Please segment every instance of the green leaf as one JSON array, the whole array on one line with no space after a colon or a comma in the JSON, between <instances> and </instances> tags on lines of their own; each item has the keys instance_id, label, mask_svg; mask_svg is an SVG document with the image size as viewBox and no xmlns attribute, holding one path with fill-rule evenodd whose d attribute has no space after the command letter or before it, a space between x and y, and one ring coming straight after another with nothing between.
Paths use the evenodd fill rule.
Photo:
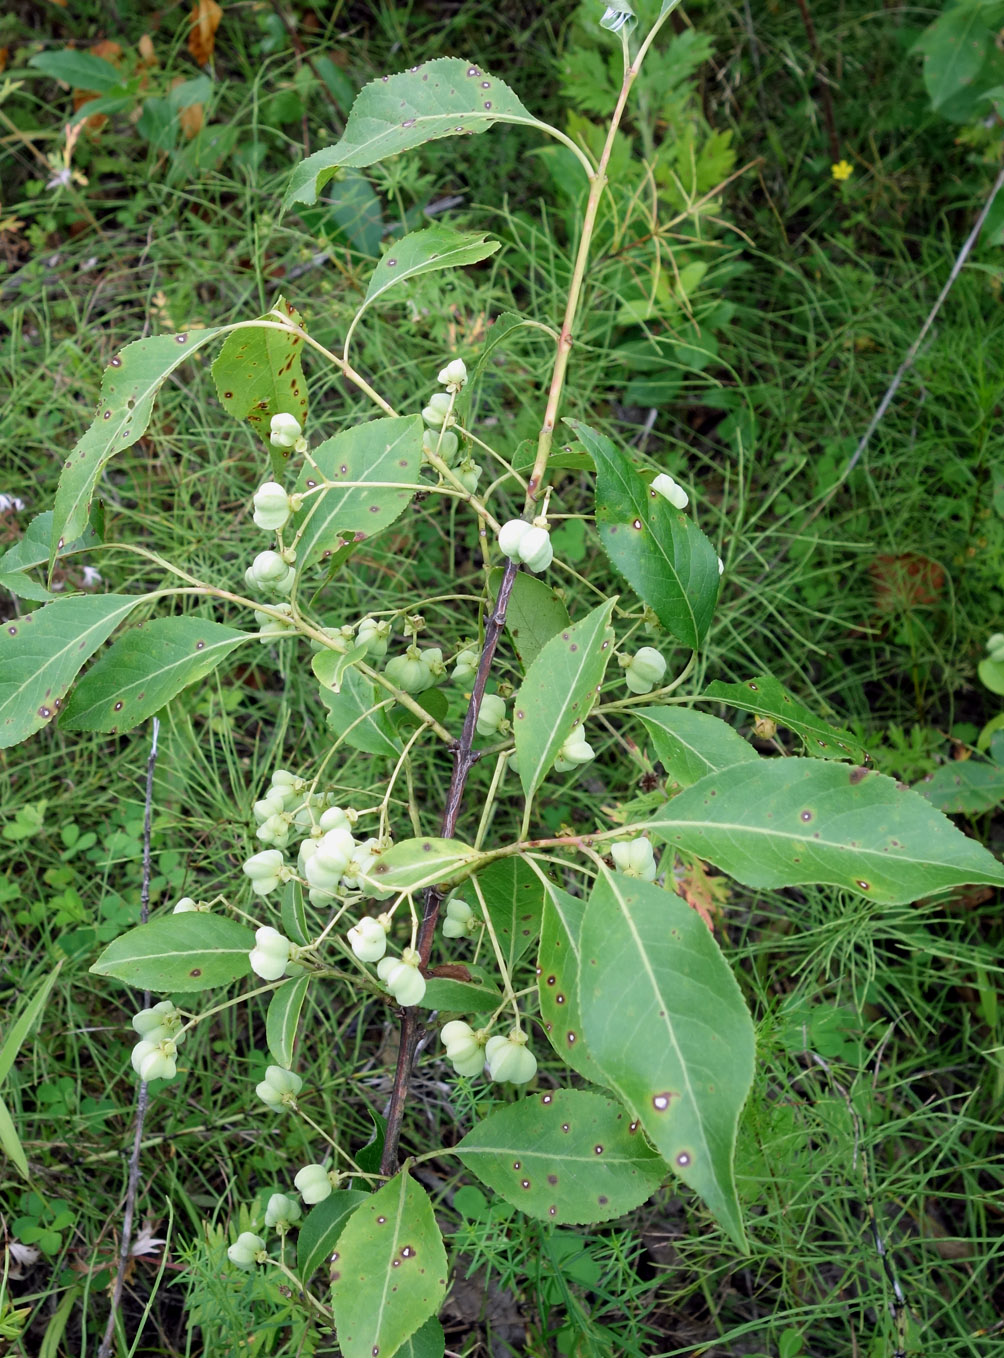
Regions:
<instances>
[{"instance_id":1,"label":"green leaf","mask_svg":"<svg viewBox=\"0 0 1004 1358\"><path fill-rule=\"evenodd\" d=\"M414 891L426 886L454 880L479 861L482 855L476 850L458 840L429 837L403 840L382 854L364 880L384 892Z\"/></svg>"},{"instance_id":2,"label":"green leaf","mask_svg":"<svg viewBox=\"0 0 1004 1358\"><path fill-rule=\"evenodd\" d=\"M158 618L135 626L118 639L78 683L62 715L61 725L67 729L113 732L130 730L152 715L184 689L209 675L231 651L254 636L195 616Z\"/></svg>"},{"instance_id":3,"label":"green leaf","mask_svg":"<svg viewBox=\"0 0 1004 1358\"><path fill-rule=\"evenodd\" d=\"M658 759L663 765L670 780L685 788L704 776L734 764L756 762L761 757L733 728L718 718L681 707L631 708L631 714L641 720L647 729Z\"/></svg>"},{"instance_id":4,"label":"green leaf","mask_svg":"<svg viewBox=\"0 0 1004 1358\"><path fill-rule=\"evenodd\" d=\"M249 955L255 944L254 933L247 927L223 916L210 913L192 912L163 918L134 928L108 945L90 969L93 974L108 975L141 989L149 989L158 993L199 991L226 984L251 973Z\"/></svg>"},{"instance_id":5,"label":"green leaf","mask_svg":"<svg viewBox=\"0 0 1004 1358\"><path fill-rule=\"evenodd\" d=\"M406 1340L396 1352L396 1358L445 1358L445 1333L437 1317L431 1317L424 1325Z\"/></svg>"},{"instance_id":6,"label":"green leaf","mask_svg":"<svg viewBox=\"0 0 1004 1358\"><path fill-rule=\"evenodd\" d=\"M19 743L48 723L62 708L69 686L84 663L145 596L108 595L63 597L17 620L8 620L0 630L0 749Z\"/></svg>"},{"instance_id":7,"label":"green leaf","mask_svg":"<svg viewBox=\"0 0 1004 1358\"><path fill-rule=\"evenodd\" d=\"M30 1178L30 1172L27 1159L13 1120L5 1102L0 1097L0 1148L3 1152L14 1164L26 1180Z\"/></svg>"},{"instance_id":8,"label":"green leaf","mask_svg":"<svg viewBox=\"0 0 1004 1358\"><path fill-rule=\"evenodd\" d=\"M874 771L805 758L781 758L734 766L704 778L671 800L664 811L648 820L647 827L678 848L713 863L748 887L773 888L813 883L839 886L885 903L908 903L930 893L963 884L1004 885L1004 868L990 852L967 837L916 793Z\"/></svg>"},{"instance_id":9,"label":"green leaf","mask_svg":"<svg viewBox=\"0 0 1004 1358\"><path fill-rule=\"evenodd\" d=\"M979 677L982 683L993 693L1004 696L1004 663L992 660L988 657L980 661L977 668Z\"/></svg>"},{"instance_id":10,"label":"green leaf","mask_svg":"<svg viewBox=\"0 0 1004 1358\"><path fill-rule=\"evenodd\" d=\"M983 66L988 45L993 42L993 35L987 24L993 10L1000 16L1000 5L988 6L984 3L954 4L925 30L915 45L915 50L924 53L923 78L932 106L935 111L973 83Z\"/></svg>"},{"instance_id":11,"label":"green leaf","mask_svg":"<svg viewBox=\"0 0 1004 1358\"><path fill-rule=\"evenodd\" d=\"M371 1358L375 1352L388 1358L438 1310L447 1287L447 1261L442 1239L429 1198L422 1187L404 1170L358 1207L343 1230L331 1265L332 1301L339 1346L344 1358Z\"/></svg>"},{"instance_id":12,"label":"green leaf","mask_svg":"<svg viewBox=\"0 0 1004 1358\"><path fill-rule=\"evenodd\" d=\"M605 1221L622 1215L646 1201L665 1179L664 1160L652 1151L621 1105L597 1093L557 1089L524 1098L487 1116L454 1148L462 1163L494 1192L530 1216L557 1225L579 1225Z\"/></svg>"},{"instance_id":13,"label":"green leaf","mask_svg":"<svg viewBox=\"0 0 1004 1358\"><path fill-rule=\"evenodd\" d=\"M239 420L248 422L256 433L268 444L272 417L280 412L291 415L306 428L308 408L306 384L301 365L302 337L282 330L262 327L234 331L227 336L211 370L218 395L225 410ZM273 310L283 313L295 325L302 328L303 322L295 308L280 295ZM292 451L268 446L273 467L279 474ZM277 317L269 312L259 319L276 324Z\"/></svg>"},{"instance_id":14,"label":"green leaf","mask_svg":"<svg viewBox=\"0 0 1004 1358\"><path fill-rule=\"evenodd\" d=\"M477 263L494 254L502 246L499 240L486 241L484 232L462 232L441 224L435 224L424 229L412 232L392 242L374 270L358 315L391 288L411 278L434 271Z\"/></svg>"},{"instance_id":15,"label":"green leaf","mask_svg":"<svg viewBox=\"0 0 1004 1358\"><path fill-rule=\"evenodd\" d=\"M563 1060L587 1079L599 1085L606 1084L604 1073L589 1054L584 1040L579 993L579 981L581 957L580 936L586 902L550 883L545 900L537 969L540 1017L551 1045Z\"/></svg>"},{"instance_id":16,"label":"green leaf","mask_svg":"<svg viewBox=\"0 0 1004 1358\"><path fill-rule=\"evenodd\" d=\"M346 652L338 652L327 649L314 654L311 661L311 669L321 685L335 694L339 693L343 685L345 674L368 654L368 647L364 645L354 647Z\"/></svg>"},{"instance_id":17,"label":"green leaf","mask_svg":"<svg viewBox=\"0 0 1004 1358\"><path fill-rule=\"evenodd\" d=\"M523 328L538 328L532 320L512 312L502 312L497 316L488 329L486 337L474 363L468 363L468 381L457 396L455 407L458 422L469 427L467 417L482 374L489 365L495 349L508 340L514 331ZM536 440L532 440L534 454L536 451ZM546 332L538 330L543 336Z\"/></svg>"},{"instance_id":18,"label":"green leaf","mask_svg":"<svg viewBox=\"0 0 1004 1358\"><path fill-rule=\"evenodd\" d=\"M21 1005L15 1017L10 1019L0 1045L0 1086L6 1078L30 1030L44 1007L62 965L61 959L49 974L41 978L30 997Z\"/></svg>"},{"instance_id":19,"label":"green leaf","mask_svg":"<svg viewBox=\"0 0 1004 1358\"><path fill-rule=\"evenodd\" d=\"M344 431L311 450L316 467L306 467L297 482L297 491L302 494L318 484L318 474L332 486L309 495L294 521L295 530L302 532L297 556L300 567L316 556L326 557L341 547L346 540L362 540L396 520L408 506L417 490L423 488L418 475L421 463L423 423L419 415L377 419Z\"/></svg>"},{"instance_id":20,"label":"green leaf","mask_svg":"<svg viewBox=\"0 0 1004 1358\"><path fill-rule=\"evenodd\" d=\"M469 968L472 978L471 982L447 977L430 976L427 980L426 990L418 1008L466 1014L493 1012L503 997L498 987L486 982L481 968L473 966Z\"/></svg>"},{"instance_id":21,"label":"green leaf","mask_svg":"<svg viewBox=\"0 0 1004 1358\"><path fill-rule=\"evenodd\" d=\"M526 797L531 797L547 775L562 744L575 727L581 725L590 710L613 652L613 634L610 621L616 598L599 605L582 620L566 629L548 641L536 657L514 699L514 733L519 775Z\"/></svg>"},{"instance_id":22,"label":"green leaf","mask_svg":"<svg viewBox=\"0 0 1004 1358\"><path fill-rule=\"evenodd\" d=\"M482 892L497 939L510 974L521 957L536 941L539 935L544 904L544 890L541 880L531 866L520 856L516 855L494 861L476 874L476 880ZM471 903L476 909L477 901L472 897Z\"/></svg>"},{"instance_id":23,"label":"green leaf","mask_svg":"<svg viewBox=\"0 0 1004 1358\"><path fill-rule=\"evenodd\" d=\"M385 696L382 691L378 699L373 682L353 669L348 669L342 677L341 687L338 693L322 685L319 690L322 701L328 709L328 725L351 747L372 754L398 757L402 747L391 727L385 710L372 711Z\"/></svg>"},{"instance_id":24,"label":"green leaf","mask_svg":"<svg viewBox=\"0 0 1004 1358\"><path fill-rule=\"evenodd\" d=\"M277 1064L288 1070L292 1067L294 1045L302 1008L310 982L309 975L302 975L279 986L270 999L266 1017L266 1038L268 1049Z\"/></svg>"},{"instance_id":25,"label":"green leaf","mask_svg":"<svg viewBox=\"0 0 1004 1358\"><path fill-rule=\"evenodd\" d=\"M297 1239L297 1265L303 1284L308 1285L313 1275L327 1260L334 1249L347 1221L352 1214L369 1196L365 1191L350 1190L334 1190L328 1197L313 1207L302 1220Z\"/></svg>"},{"instance_id":26,"label":"green leaf","mask_svg":"<svg viewBox=\"0 0 1004 1358\"><path fill-rule=\"evenodd\" d=\"M752 1081L754 1065L753 1025L735 979L709 930L697 914L674 893L602 868L591 895L582 925L580 995L587 1048L605 1073L607 1082L641 1123L652 1142L682 1180L698 1193L738 1247L745 1249L745 1235L734 1183L733 1164L738 1120Z\"/></svg>"},{"instance_id":27,"label":"green leaf","mask_svg":"<svg viewBox=\"0 0 1004 1358\"><path fill-rule=\"evenodd\" d=\"M49 78L79 90L101 93L119 84L122 78L116 67L111 63L91 53L65 49L61 51L42 52L30 57L26 64Z\"/></svg>"},{"instance_id":28,"label":"green leaf","mask_svg":"<svg viewBox=\"0 0 1004 1358\"><path fill-rule=\"evenodd\" d=\"M307 229L326 247L346 241L358 252L373 259L378 258L383 234L383 223L381 202L366 177L356 173L347 173L332 186L326 199L318 201L318 207L300 209L299 215Z\"/></svg>"},{"instance_id":29,"label":"green leaf","mask_svg":"<svg viewBox=\"0 0 1004 1358\"><path fill-rule=\"evenodd\" d=\"M869 757L863 746L850 732L831 726L799 703L777 680L770 676L758 676L742 683L712 682L699 699L719 701L740 709L773 719L780 725L800 736L808 753L826 759L852 759L860 763Z\"/></svg>"},{"instance_id":30,"label":"green leaf","mask_svg":"<svg viewBox=\"0 0 1004 1358\"><path fill-rule=\"evenodd\" d=\"M1004 768L997 764L975 759L954 761L939 768L914 785L914 789L943 813L974 815L992 810L1004 801Z\"/></svg>"},{"instance_id":31,"label":"green leaf","mask_svg":"<svg viewBox=\"0 0 1004 1358\"><path fill-rule=\"evenodd\" d=\"M33 602L46 603L54 601L58 596L25 574L14 572L0 572L0 587L15 597L28 600Z\"/></svg>"},{"instance_id":32,"label":"green leaf","mask_svg":"<svg viewBox=\"0 0 1004 1358\"><path fill-rule=\"evenodd\" d=\"M61 959L49 974L40 980L31 997L21 1007L15 1019L9 1024L0 1044L0 1085L2 1085L15 1061L24 1041L42 1010L63 964ZM24 1179L29 1178L28 1161L7 1105L0 1098L0 1147L8 1158L14 1162Z\"/></svg>"},{"instance_id":33,"label":"green leaf","mask_svg":"<svg viewBox=\"0 0 1004 1358\"><path fill-rule=\"evenodd\" d=\"M506 627L525 673L549 640L571 624L566 605L545 582L534 575L521 571L516 577L507 611ZM490 572L489 589L497 597L503 575L502 569L495 568Z\"/></svg>"},{"instance_id":34,"label":"green leaf","mask_svg":"<svg viewBox=\"0 0 1004 1358\"><path fill-rule=\"evenodd\" d=\"M626 455L607 438L577 421L566 420L597 465L596 518L600 540L609 560L656 615L662 626L686 646L696 650L708 632L718 595L720 579L715 548L692 520L647 485Z\"/></svg>"},{"instance_id":35,"label":"green leaf","mask_svg":"<svg viewBox=\"0 0 1004 1358\"><path fill-rule=\"evenodd\" d=\"M21 538L0 557L0 572L22 572L49 563L52 533L53 511L45 511L33 517ZM79 538L61 548L57 554L57 558L93 548L102 541L89 523Z\"/></svg>"},{"instance_id":36,"label":"green leaf","mask_svg":"<svg viewBox=\"0 0 1004 1358\"><path fill-rule=\"evenodd\" d=\"M432 140L456 135L481 133L498 121L539 125L509 87L472 63L448 56L428 61L403 73L381 77L366 84L355 100L343 136L336 145L314 153L294 169L283 203L284 210L298 202L313 204L321 187L342 167L362 168Z\"/></svg>"},{"instance_id":37,"label":"green leaf","mask_svg":"<svg viewBox=\"0 0 1004 1358\"><path fill-rule=\"evenodd\" d=\"M60 552L63 542L78 538L85 531L89 506L99 476L112 456L137 442L149 425L155 399L165 380L195 352L221 334L226 327L216 327L192 332L146 338L126 345L112 360L103 377L97 413L90 426L76 444L61 473L55 500L50 554L53 558Z\"/></svg>"},{"instance_id":38,"label":"green leaf","mask_svg":"<svg viewBox=\"0 0 1004 1358\"><path fill-rule=\"evenodd\" d=\"M295 879L284 886L280 913L282 930L286 936L299 945L305 945L311 941L311 933L307 923L301 883Z\"/></svg>"}]
</instances>

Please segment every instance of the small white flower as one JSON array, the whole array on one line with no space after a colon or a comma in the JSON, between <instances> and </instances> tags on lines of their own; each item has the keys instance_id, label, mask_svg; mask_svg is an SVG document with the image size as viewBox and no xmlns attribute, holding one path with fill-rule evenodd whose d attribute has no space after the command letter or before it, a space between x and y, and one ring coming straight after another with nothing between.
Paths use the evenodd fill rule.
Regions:
<instances>
[{"instance_id":1,"label":"small white flower","mask_svg":"<svg viewBox=\"0 0 1004 1358\"><path fill-rule=\"evenodd\" d=\"M18 497L5 493L0 493L0 512L14 511L19 512L25 510L25 502Z\"/></svg>"}]
</instances>

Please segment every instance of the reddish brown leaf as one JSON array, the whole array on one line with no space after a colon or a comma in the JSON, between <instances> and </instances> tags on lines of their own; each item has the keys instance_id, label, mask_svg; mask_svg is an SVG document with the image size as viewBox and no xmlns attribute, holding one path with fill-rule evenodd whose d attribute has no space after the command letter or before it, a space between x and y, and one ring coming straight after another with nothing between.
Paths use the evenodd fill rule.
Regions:
<instances>
[{"instance_id":1,"label":"reddish brown leaf","mask_svg":"<svg viewBox=\"0 0 1004 1358\"><path fill-rule=\"evenodd\" d=\"M205 66L211 60L214 50L216 33L222 18L222 10L215 0L196 0L189 18L190 29L187 46L190 53L199 66Z\"/></svg>"},{"instance_id":2,"label":"reddish brown leaf","mask_svg":"<svg viewBox=\"0 0 1004 1358\"><path fill-rule=\"evenodd\" d=\"M198 102L189 105L180 109L178 113L179 123L186 138L190 140L197 135L202 128L204 121L204 103ZM185 83L185 77L179 76L172 81L172 88Z\"/></svg>"},{"instance_id":3,"label":"reddish brown leaf","mask_svg":"<svg viewBox=\"0 0 1004 1358\"><path fill-rule=\"evenodd\" d=\"M882 612L905 611L919 606L935 604L942 598L946 580L945 571L939 563L916 553L905 553L897 555L880 555L870 564L869 571L875 592L876 607Z\"/></svg>"}]
</instances>

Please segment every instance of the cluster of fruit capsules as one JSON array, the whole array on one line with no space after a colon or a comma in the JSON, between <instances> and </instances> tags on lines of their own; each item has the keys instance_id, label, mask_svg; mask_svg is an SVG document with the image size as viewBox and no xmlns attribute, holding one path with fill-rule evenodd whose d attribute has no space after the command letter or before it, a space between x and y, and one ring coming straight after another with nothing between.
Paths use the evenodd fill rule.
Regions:
<instances>
[{"instance_id":1,"label":"cluster of fruit capsules","mask_svg":"<svg viewBox=\"0 0 1004 1358\"><path fill-rule=\"evenodd\" d=\"M173 1079L177 1073L177 1051L187 1035L181 1013L172 1002L165 1000L152 1007L141 1010L132 1018L132 1027L140 1038L132 1050L131 1062L134 1069L143 1081L149 1082L155 1079Z\"/></svg>"}]
</instances>

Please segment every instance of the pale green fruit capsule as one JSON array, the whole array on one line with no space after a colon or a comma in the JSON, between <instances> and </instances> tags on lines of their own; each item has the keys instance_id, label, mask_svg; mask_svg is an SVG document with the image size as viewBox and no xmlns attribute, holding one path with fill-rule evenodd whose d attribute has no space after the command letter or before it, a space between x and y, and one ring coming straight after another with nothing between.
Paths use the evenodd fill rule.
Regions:
<instances>
[{"instance_id":1,"label":"pale green fruit capsule","mask_svg":"<svg viewBox=\"0 0 1004 1358\"><path fill-rule=\"evenodd\" d=\"M245 577L261 587L275 587L283 580L289 568L288 564L280 554L272 550L267 550L258 554L254 559Z\"/></svg>"},{"instance_id":2,"label":"pale green fruit capsule","mask_svg":"<svg viewBox=\"0 0 1004 1358\"><path fill-rule=\"evenodd\" d=\"M384 620L376 620L371 617L366 617L359 622L356 631L356 645L367 645L369 657L379 659L384 657L387 653L389 640L392 634L391 622Z\"/></svg>"},{"instance_id":3,"label":"pale green fruit capsule","mask_svg":"<svg viewBox=\"0 0 1004 1358\"><path fill-rule=\"evenodd\" d=\"M322 1165L314 1163L303 1167L295 1176L293 1182L306 1204L313 1205L325 1200L333 1190L333 1186L327 1170Z\"/></svg>"},{"instance_id":4,"label":"pale green fruit capsule","mask_svg":"<svg viewBox=\"0 0 1004 1358\"><path fill-rule=\"evenodd\" d=\"M650 493L661 495L669 501L675 508L682 510L686 508L689 502L689 495L672 477L665 473L659 473L650 484Z\"/></svg>"},{"instance_id":5,"label":"pale green fruit capsule","mask_svg":"<svg viewBox=\"0 0 1004 1358\"><path fill-rule=\"evenodd\" d=\"M423 433L423 450L426 454L438 456L447 466L452 467L459 448L459 441L457 435L448 429L440 434L435 429L426 429Z\"/></svg>"},{"instance_id":6,"label":"pale green fruit capsule","mask_svg":"<svg viewBox=\"0 0 1004 1358\"><path fill-rule=\"evenodd\" d=\"M630 691L636 694L647 694L664 678L667 666L664 657L653 647L642 647L631 659L625 670L625 680Z\"/></svg>"},{"instance_id":7,"label":"pale green fruit capsule","mask_svg":"<svg viewBox=\"0 0 1004 1358\"><path fill-rule=\"evenodd\" d=\"M258 527L267 531L275 531L283 528L291 516L291 508L289 498L284 488L276 482L266 482L258 489L253 498L254 509L253 520Z\"/></svg>"},{"instance_id":8,"label":"pale green fruit capsule","mask_svg":"<svg viewBox=\"0 0 1004 1358\"><path fill-rule=\"evenodd\" d=\"M357 848L356 840L348 829L339 825L325 831L320 840L308 866L313 865L317 873L332 876L337 880L346 870ZM319 881L311 884L324 886L329 883Z\"/></svg>"},{"instance_id":9,"label":"pale green fruit capsule","mask_svg":"<svg viewBox=\"0 0 1004 1358\"><path fill-rule=\"evenodd\" d=\"M456 470L457 478L469 496L475 494L483 471L482 466L474 461L469 454L460 463Z\"/></svg>"},{"instance_id":10,"label":"pale green fruit capsule","mask_svg":"<svg viewBox=\"0 0 1004 1358\"><path fill-rule=\"evenodd\" d=\"M250 1232L242 1232L234 1244L228 1247L227 1254L229 1261L240 1269L251 1270L259 1260L259 1256L265 1256L265 1243L262 1238Z\"/></svg>"},{"instance_id":11,"label":"pale green fruit capsule","mask_svg":"<svg viewBox=\"0 0 1004 1358\"><path fill-rule=\"evenodd\" d=\"M172 1002L165 1000L152 1007L140 1010L131 1020L134 1031L145 1038L152 1030L162 1027L169 1029L180 1027L182 1022L182 1017L180 1012Z\"/></svg>"},{"instance_id":12,"label":"pale green fruit capsule","mask_svg":"<svg viewBox=\"0 0 1004 1358\"><path fill-rule=\"evenodd\" d=\"M249 959L252 970L263 979L269 981L278 980L284 973L289 960L291 945L289 940L272 927L265 926L258 929L255 934L256 946L249 954Z\"/></svg>"},{"instance_id":13,"label":"pale green fruit capsule","mask_svg":"<svg viewBox=\"0 0 1004 1358\"><path fill-rule=\"evenodd\" d=\"M318 822L320 830L324 832L338 829L350 831L358 818L358 814L351 808L342 808L334 806L325 809L321 814Z\"/></svg>"},{"instance_id":14,"label":"pale green fruit capsule","mask_svg":"<svg viewBox=\"0 0 1004 1358\"><path fill-rule=\"evenodd\" d=\"M288 615L288 618L274 618L268 613L258 610L254 610L254 616L260 627L259 641L264 644L272 640L283 639L295 633L296 625L293 621L291 615L292 610L290 604L279 604L275 606L277 612Z\"/></svg>"},{"instance_id":15,"label":"pale green fruit capsule","mask_svg":"<svg viewBox=\"0 0 1004 1358\"><path fill-rule=\"evenodd\" d=\"M432 686L433 682L432 673L416 647L411 646L404 655L395 657L388 662L385 668L385 674L390 681L405 692L412 694L419 693Z\"/></svg>"},{"instance_id":16,"label":"pale green fruit capsule","mask_svg":"<svg viewBox=\"0 0 1004 1358\"><path fill-rule=\"evenodd\" d=\"M455 658L455 667L451 677L452 682L464 686L473 682L477 674L479 659L479 653L472 649L464 649Z\"/></svg>"},{"instance_id":17,"label":"pale green fruit capsule","mask_svg":"<svg viewBox=\"0 0 1004 1358\"><path fill-rule=\"evenodd\" d=\"M468 1076L479 1075L485 1064L485 1048L469 1025L461 1021L453 1021L445 1025L441 1032L441 1037L446 1049L446 1054L457 1074Z\"/></svg>"},{"instance_id":18,"label":"pale green fruit capsule","mask_svg":"<svg viewBox=\"0 0 1004 1358\"><path fill-rule=\"evenodd\" d=\"M274 1065L267 1068L265 1079L256 1086L256 1094L264 1102L274 1108L292 1105L302 1086L302 1079L290 1070Z\"/></svg>"},{"instance_id":19,"label":"pale green fruit capsule","mask_svg":"<svg viewBox=\"0 0 1004 1358\"><path fill-rule=\"evenodd\" d=\"M187 896L180 899L174 906L172 910L172 914L180 914L196 912L208 912L208 906L202 905L198 903L192 898Z\"/></svg>"},{"instance_id":20,"label":"pale green fruit capsule","mask_svg":"<svg viewBox=\"0 0 1004 1358\"><path fill-rule=\"evenodd\" d=\"M586 740L582 727L576 727L563 743L554 762L554 768L559 772L567 772L578 765L586 763L595 758L595 752Z\"/></svg>"},{"instance_id":21,"label":"pale green fruit capsule","mask_svg":"<svg viewBox=\"0 0 1004 1358\"><path fill-rule=\"evenodd\" d=\"M519 544L519 557L529 570L535 573L545 570L553 560L553 547L546 529L531 525L526 533L522 535Z\"/></svg>"},{"instance_id":22,"label":"pale green fruit capsule","mask_svg":"<svg viewBox=\"0 0 1004 1358\"><path fill-rule=\"evenodd\" d=\"M365 917L347 931L347 939L354 955L363 962L378 962L385 955L387 943L387 932L380 920L370 917Z\"/></svg>"},{"instance_id":23,"label":"pale green fruit capsule","mask_svg":"<svg viewBox=\"0 0 1004 1358\"><path fill-rule=\"evenodd\" d=\"M286 413L279 413L272 416L270 422L270 443L275 447L283 449L291 449L295 448L303 433L301 426L293 415Z\"/></svg>"},{"instance_id":24,"label":"pale green fruit capsule","mask_svg":"<svg viewBox=\"0 0 1004 1358\"><path fill-rule=\"evenodd\" d=\"M467 380L467 370L463 360L458 358L450 361L438 374L438 381L447 387L447 391L456 393L463 387Z\"/></svg>"},{"instance_id":25,"label":"pale green fruit capsule","mask_svg":"<svg viewBox=\"0 0 1004 1358\"><path fill-rule=\"evenodd\" d=\"M265 797L254 803L252 810L254 818L257 824L262 824L273 816L280 814L285 810L285 803L283 798L271 791Z\"/></svg>"},{"instance_id":26,"label":"pale green fruit capsule","mask_svg":"<svg viewBox=\"0 0 1004 1358\"><path fill-rule=\"evenodd\" d=\"M537 1066L536 1060L526 1045L526 1035L514 1030L508 1038L499 1037L488 1039L485 1050L486 1063L491 1080L501 1083L524 1084L533 1079Z\"/></svg>"},{"instance_id":27,"label":"pale green fruit capsule","mask_svg":"<svg viewBox=\"0 0 1004 1358\"><path fill-rule=\"evenodd\" d=\"M158 1078L171 1079L177 1074L176 1060L177 1044L169 1038L163 1038L156 1042L144 1039L134 1046L131 1057L131 1061L134 1069L143 1081L148 1082Z\"/></svg>"},{"instance_id":28,"label":"pale green fruit capsule","mask_svg":"<svg viewBox=\"0 0 1004 1358\"><path fill-rule=\"evenodd\" d=\"M610 852L617 867L627 876L650 882L654 881L657 871L653 847L650 841L645 836L613 844Z\"/></svg>"},{"instance_id":29,"label":"pale green fruit capsule","mask_svg":"<svg viewBox=\"0 0 1004 1358\"><path fill-rule=\"evenodd\" d=\"M437 682L446 676L446 667L444 662L441 648L435 647L422 649L420 659L428 668L433 681Z\"/></svg>"},{"instance_id":30,"label":"pale green fruit capsule","mask_svg":"<svg viewBox=\"0 0 1004 1358\"><path fill-rule=\"evenodd\" d=\"M279 849L284 849L288 844L293 830L293 818L287 814L271 816L259 826L256 832L256 838L262 843L271 845Z\"/></svg>"},{"instance_id":31,"label":"pale green fruit capsule","mask_svg":"<svg viewBox=\"0 0 1004 1358\"><path fill-rule=\"evenodd\" d=\"M302 1217L302 1209L298 1201L282 1193L275 1193L270 1196L266 1209L265 1218L266 1227L277 1229L282 1235Z\"/></svg>"},{"instance_id":32,"label":"pale green fruit capsule","mask_svg":"<svg viewBox=\"0 0 1004 1358\"><path fill-rule=\"evenodd\" d=\"M361 890L367 877L381 853L381 843L378 839L371 837L358 845L342 877L342 885L351 890Z\"/></svg>"},{"instance_id":33,"label":"pale green fruit capsule","mask_svg":"<svg viewBox=\"0 0 1004 1358\"><path fill-rule=\"evenodd\" d=\"M446 423L450 424L454 423L454 416L450 414L451 400L449 394L438 392L430 397L428 405L421 412L426 424L433 428L439 429Z\"/></svg>"},{"instance_id":34,"label":"pale green fruit capsule","mask_svg":"<svg viewBox=\"0 0 1004 1358\"><path fill-rule=\"evenodd\" d=\"M523 538L531 529L531 524L521 519L515 519L506 522L500 529L498 537L498 544L501 552L511 560L518 561L522 559L520 555L520 544Z\"/></svg>"},{"instance_id":35,"label":"pale green fruit capsule","mask_svg":"<svg viewBox=\"0 0 1004 1358\"><path fill-rule=\"evenodd\" d=\"M265 895L272 891L281 881L281 871L285 865L282 852L276 849L268 849L252 856L243 864L243 872L251 879L252 888L257 894Z\"/></svg>"},{"instance_id":36,"label":"pale green fruit capsule","mask_svg":"<svg viewBox=\"0 0 1004 1358\"><path fill-rule=\"evenodd\" d=\"M478 925L477 919L468 903L460 899L454 898L447 903L443 929L444 936L450 938L464 938L469 937L477 931Z\"/></svg>"},{"instance_id":37,"label":"pale green fruit capsule","mask_svg":"<svg viewBox=\"0 0 1004 1358\"><path fill-rule=\"evenodd\" d=\"M419 1003L425 994L426 982L419 969L419 954L413 949L407 947L402 954L401 958L385 957L378 963L377 974L399 1005L409 1007Z\"/></svg>"},{"instance_id":38,"label":"pale green fruit capsule","mask_svg":"<svg viewBox=\"0 0 1004 1358\"><path fill-rule=\"evenodd\" d=\"M505 720L506 706L504 699L496 694L490 694L483 697L476 724L477 733L482 736L488 738L498 733L501 723Z\"/></svg>"}]
</instances>

